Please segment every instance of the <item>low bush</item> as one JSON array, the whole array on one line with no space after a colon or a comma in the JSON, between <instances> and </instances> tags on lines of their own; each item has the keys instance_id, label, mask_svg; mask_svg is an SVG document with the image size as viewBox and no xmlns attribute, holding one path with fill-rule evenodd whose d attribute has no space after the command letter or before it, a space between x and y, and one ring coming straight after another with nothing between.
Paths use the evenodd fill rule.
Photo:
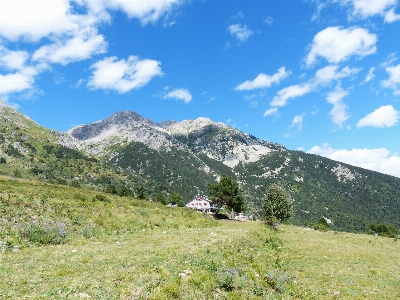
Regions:
<instances>
[{"instance_id":1,"label":"low bush","mask_svg":"<svg viewBox=\"0 0 400 300\"><path fill-rule=\"evenodd\" d=\"M101 194L97 194L92 198L93 202L97 201L106 202L110 202L110 199L105 196Z\"/></svg>"},{"instance_id":2,"label":"low bush","mask_svg":"<svg viewBox=\"0 0 400 300\"><path fill-rule=\"evenodd\" d=\"M28 241L37 245L63 244L67 242L68 235L68 231L66 231L64 223L58 221L54 224L44 223L43 224L39 223L32 223L28 224L21 230L21 234L23 238L27 239Z\"/></svg>"},{"instance_id":3,"label":"low bush","mask_svg":"<svg viewBox=\"0 0 400 300\"><path fill-rule=\"evenodd\" d=\"M311 228L315 230L326 231L329 229L329 224L325 218L320 218L318 221L314 222L309 222L305 224L306 227Z\"/></svg>"},{"instance_id":4,"label":"low bush","mask_svg":"<svg viewBox=\"0 0 400 300\"><path fill-rule=\"evenodd\" d=\"M367 230L368 233L386 237L391 237L395 238L399 235L399 231L395 226L391 224L386 224L372 223L368 225Z\"/></svg>"}]
</instances>

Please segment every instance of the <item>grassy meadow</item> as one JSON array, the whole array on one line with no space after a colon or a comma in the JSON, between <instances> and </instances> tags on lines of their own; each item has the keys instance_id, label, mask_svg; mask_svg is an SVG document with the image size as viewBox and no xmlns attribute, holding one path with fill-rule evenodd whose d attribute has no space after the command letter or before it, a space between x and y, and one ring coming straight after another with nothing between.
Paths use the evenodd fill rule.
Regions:
<instances>
[{"instance_id":1,"label":"grassy meadow","mask_svg":"<svg viewBox=\"0 0 400 300\"><path fill-rule=\"evenodd\" d=\"M400 297L400 242L387 238L356 234L316 231L288 225L281 226L278 231L270 230L261 222L216 221L186 208L171 208L147 201L109 195L101 192L27 181L0 178L0 299L393 299Z\"/></svg>"}]
</instances>

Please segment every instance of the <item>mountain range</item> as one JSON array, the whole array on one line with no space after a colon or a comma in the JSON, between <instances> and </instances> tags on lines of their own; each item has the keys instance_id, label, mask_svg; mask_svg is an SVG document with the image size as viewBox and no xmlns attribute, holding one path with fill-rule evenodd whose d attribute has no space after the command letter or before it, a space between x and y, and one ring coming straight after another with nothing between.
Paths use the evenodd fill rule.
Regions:
<instances>
[{"instance_id":1,"label":"mountain range","mask_svg":"<svg viewBox=\"0 0 400 300\"><path fill-rule=\"evenodd\" d=\"M149 200L157 194L167 195L178 191L187 202L197 193L207 193L207 184L218 180L221 174L226 174L239 182L245 196L248 213L259 217L266 189L272 184L278 184L285 188L294 200L295 214L290 221L298 226L324 217L332 221L334 229L349 231L364 231L369 223L391 223L400 228L400 178L352 166L315 155L289 150L278 144L262 140L222 123L218 123L206 118L179 122L171 121L156 123L132 111L117 112L107 118L91 124L77 126L63 133L47 129L10 107L0 102L0 174L98 189L104 189L111 184L135 191L139 186L144 189Z\"/></svg>"}]
</instances>

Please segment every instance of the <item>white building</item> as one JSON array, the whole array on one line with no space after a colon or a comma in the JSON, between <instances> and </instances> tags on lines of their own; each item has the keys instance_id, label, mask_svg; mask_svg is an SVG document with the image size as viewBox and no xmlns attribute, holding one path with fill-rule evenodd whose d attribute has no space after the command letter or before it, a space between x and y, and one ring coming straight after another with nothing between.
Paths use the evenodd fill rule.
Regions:
<instances>
[{"instance_id":1,"label":"white building","mask_svg":"<svg viewBox=\"0 0 400 300\"><path fill-rule=\"evenodd\" d=\"M205 212L210 212L211 208L213 208L212 202L205 196L203 195L196 195L191 201L186 204L186 207L192 208L196 208L198 210L196 211Z\"/></svg>"}]
</instances>

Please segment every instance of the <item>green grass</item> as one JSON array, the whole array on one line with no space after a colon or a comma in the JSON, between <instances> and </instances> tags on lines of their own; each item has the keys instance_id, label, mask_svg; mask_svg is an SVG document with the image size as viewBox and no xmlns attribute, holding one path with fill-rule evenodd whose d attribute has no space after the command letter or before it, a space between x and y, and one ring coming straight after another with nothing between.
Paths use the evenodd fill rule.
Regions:
<instances>
[{"instance_id":1,"label":"green grass","mask_svg":"<svg viewBox=\"0 0 400 300\"><path fill-rule=\"evenodd\" d=\"M285 244L285 255L288 263L287 267L297 278L298 282L310 289L317 299L400 299L400 242L395 239L370 235L335 232L330 231L326 232L316 231L305 228L290 226L283 226L280 231L279 236Z\"/></svg>"},{"instance_id":2,"label":"green grass","mask_svg":"<svg viewBox=\"0 0 400 300\"><path fill-rule=\"evenodd\" d=\"M216 221L190 210L182 208L170 208L151 202L115 196L69 187L0 178L0 240L3 249L0 253L0 299L101 299L351 299L393 299L399 296L399 244L392 239L363 235L314 231L292 226L281 226L278 231L269 230L262 222L246 222ZM33 238L26 235L26 229L33 229ZM60 239L60 227L68 233ZM45 235L48 228L53 235Z\"/></svg>"}]
</instances>

